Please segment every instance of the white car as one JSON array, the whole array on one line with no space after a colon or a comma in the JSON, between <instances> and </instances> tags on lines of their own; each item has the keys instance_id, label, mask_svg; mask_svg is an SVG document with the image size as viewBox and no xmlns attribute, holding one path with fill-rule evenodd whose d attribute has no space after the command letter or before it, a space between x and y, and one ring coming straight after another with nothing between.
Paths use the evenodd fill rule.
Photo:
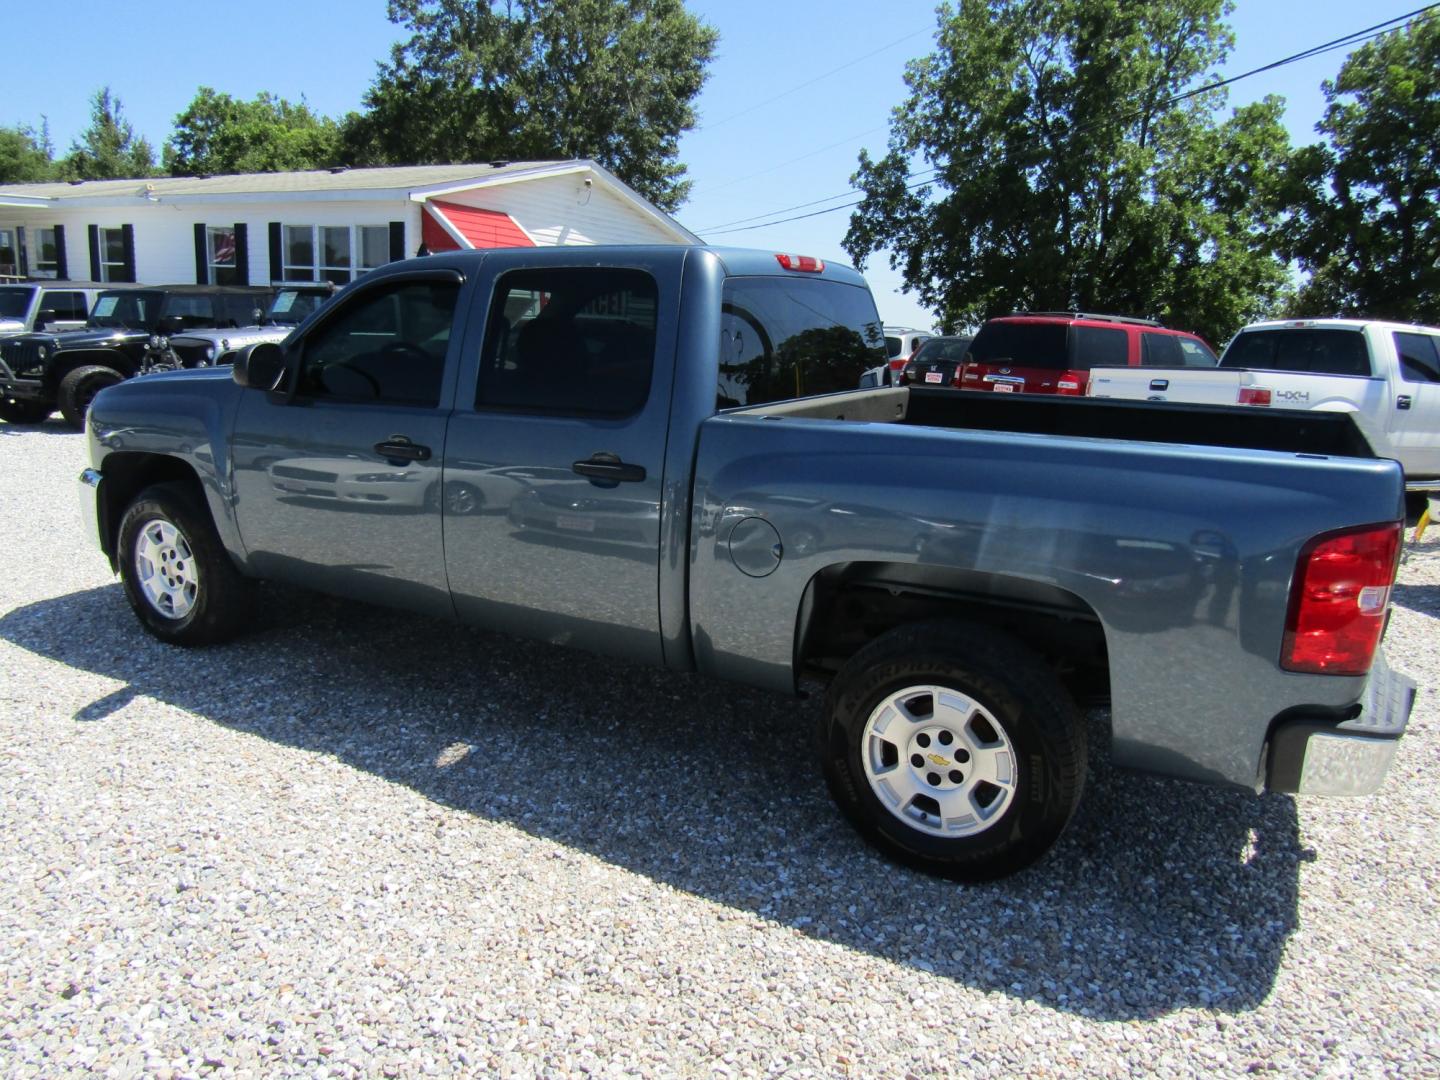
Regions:
<instances>
[{"instance_id":1,"label":"white car","mask_svg":"<svg viewBox=\"0 0 1440 1080\"><path fill-rule=\"evenodd\" d=\"M901 326L884 326L883 331L887 353L887 363L865 371L861 376L859 384L861 388L898 385L899 374L908 359L918 348L932 337L932 333Z\"/></svg>"}]
</instances>

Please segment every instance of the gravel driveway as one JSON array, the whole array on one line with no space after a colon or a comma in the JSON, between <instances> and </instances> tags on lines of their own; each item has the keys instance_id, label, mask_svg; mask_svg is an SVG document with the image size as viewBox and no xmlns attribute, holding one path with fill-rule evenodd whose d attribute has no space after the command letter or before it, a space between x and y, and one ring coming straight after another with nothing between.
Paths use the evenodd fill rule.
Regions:
<instances>
[{"instance_id":1,"label":"gravel driveway","mask_svg":"<svg viewBox=\"0 0 1440 1080\"><path fill-rule=\"evenodd\" d=\"M1053 855L1031 871L995 885L963 888L890 866L862 845L828 802L810 744L814 707L695 677L670 675L398 614L281 590L266 590L262 627L240 644L192 653L165 648L141 633L99 553L79 535L75 477L84 464L80 435L0 424L0 1075L362 1076L459 1075L1109 1076L1223 1074L1440 1075L1440 892L1439 527L1408 556L1387 643L1392 663L1418 680L1422 693L1386 789L1365 801L1254 797L1095 768L1078 820Z\"/></svg>"}]
</instances>

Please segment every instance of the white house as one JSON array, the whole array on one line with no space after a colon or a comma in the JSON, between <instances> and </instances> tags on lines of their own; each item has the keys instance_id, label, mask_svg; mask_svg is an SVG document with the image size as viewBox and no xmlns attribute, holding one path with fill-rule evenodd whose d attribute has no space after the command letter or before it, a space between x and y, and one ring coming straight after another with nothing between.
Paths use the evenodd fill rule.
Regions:
<instances>
[{"instance_id":1,"label":"white house","mask_svg":"<svg viewBox=\"0 0 1440 1080\"><path fill-rule=\"evenodd\" d=\"M698 238L592 160L376 168L62 183L0 185L0 274L107 282L251 284L320 280L345 283L369 268L422 252L487 247L700 242Z\"/></svg>"}]
</instances>

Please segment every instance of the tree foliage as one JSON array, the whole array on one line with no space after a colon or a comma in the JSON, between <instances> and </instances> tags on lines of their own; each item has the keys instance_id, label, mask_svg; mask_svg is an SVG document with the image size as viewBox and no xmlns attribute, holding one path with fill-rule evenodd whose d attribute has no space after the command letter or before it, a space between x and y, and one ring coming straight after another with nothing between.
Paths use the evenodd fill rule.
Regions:
<instances>
[{"instance_id":1,"label":"tree foliage","mask_svg":"<svg viewBox=\"0 0 1440 1080\"><path fill-rule=\"evenodd\" d=\"M673 0L389 0L389 19L406 27L412 36L395 48L366 95L366 111L347 120L345 153L353 164L408 164L570 158L594 158L661 208L672 211L682 203L690 186L677 159L679 135L696 124L693 103L702 86L718 34Z\"/></svg>"},{"instance_id":2,"label":"tree foliage","mask_svg":"<svg viewBox=\"0 0 1440 1080\"><path fill-rule=\"evenodd\" d=\"M1440 87L1440 18L1431 17L1359 47L1343 64L1336 80L1321 84L1329 106L1317 129L1328 141L1301 149L1295 156L1289 193L1294 214L1285 229L1287 253L1312 275L1292 304L1295 314L1343 314L1440 324Z\"/></svg>"},{"instance_id":3,"label":"tree foliage","mask_svg":"<svg viewBox=\"0 0 1440 1080\"><path fill-rule=\"evenodd\" d=\"M60 169L68 179L97 180L147 177L155 174L155 160L151 146L143 136L137 137L129 121L125 119L120 99L112 95L108 85L93 95L91 125L72 146Z\"/></svg>"},{"instance_id":4,"label":"tree foliage","mask_svg":"<svg viewBox=\"0 0 1440 1080\"><path fill-rule=\"evenodd\" d=\"M1265 99L1217 120L1224 92L1189 93L1224 59L1232 42L1223 0L961 0L940 6L936 51L907 67L908 100L894 111L887 155L876 161L863 152L855 182L863 193L844 244L857 263L882 250L949 330L971 325L1012 309L1069 309L1152 315L1218 340L1267 309L1284 287L1285 271L1270 249L1270 235L1278 219L1280 172L1289 152L1278 99Z\"/></svg>"},{"instance_id":5,"label":"tree foliage","mask_svg":"<svg viewBox=\"0 0 1440 1080\"><path fill-rule=\"evenodd\" d=\"M0 183L22 183L43 182L55 179L57 172L47 126L43 124L39 132L27 126L0 127Z\"/></svg>"},{"instance_id":6,"label":"tree foliage","mask_svg":"<svg viewBox=\"0 0 1440 1080\"><path fill-rule=\"evenodd\" d=\"M174 130L164 150L165 169L172 175L206 175L327 168L339 161L339 126L334 120L315 114L303 100L298 104L261 92L253 101L240 100L202 85L185 110L174 118Z\"/></svg>"}]
</instances>

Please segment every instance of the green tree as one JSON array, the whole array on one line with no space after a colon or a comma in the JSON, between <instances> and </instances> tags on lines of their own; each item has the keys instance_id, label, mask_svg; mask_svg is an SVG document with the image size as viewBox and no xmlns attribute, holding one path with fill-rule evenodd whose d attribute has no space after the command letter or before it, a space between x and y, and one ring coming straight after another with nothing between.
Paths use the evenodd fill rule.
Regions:
<instances>
[{"instance_id":1,"label":"green tree","mask_svg":"<svg viewBox=\"0 0 1440 1080\"><path fill-rule=\"evenodd\" d=\"M60 167L67 178L85 180L140 178L155 175L155 160L151 146L143 136L137 137L129 121L125 119L120 99L112 95L108 86L96 92L92 99L92 123L73 146Z\"/></svg>"},{"instance_id":2,"label":"green tree","mask_svg":"<svg viewBox=\"0 0 1440 1080\"><path fill-rule=\"evenodd\" d=\"M208 87L200 87L193 101L174 119L174 130L164 150L164 165L170 175L207 175L328 168L339 161L339 126L334 120L315 114L303 100L298 105L263 92L252 101L239 100Z\"/></svg>"},{"instance_id":3,"label":"green tree","mask_svg":"<svg viewBox=\"0 0 1440 1080\"><path fill-rule=\"evenodd\" d=\"M38 133L28 126L0 127L0 183L22 183L43 182L55 179L57 172L47 126L44 122Z\"/></svg>"},{"instance_id":4,"label":"green tree","mask_svg":"<svg viewBox=\"0 0 1440 1080\"><path fill-rule=\"evenodd\" d=\"M907 67L908 99L894 111L887 155L876 161L863 151L854 181L863 193L844 243L857 263L882 250L947 329L957 329L1016 308L1092 310L1155 316L1218 340L1268 309L1285 285L1285 269L1272 253L1270 235L1278 220L1279 172L1289 152L1278 99L1267 99L1218 120L1223 91L1190 92L1224 59L1232 42L1226 0L964 0L940 6L936 51Z\"/></svg>"},{"instance_id":5,"label":"green tree","mask_svg":"<svg viewBox=\"0 0 1440 1080\"><path fill-rule=\"evenodd\" d=\"M693 101L702 87L718 35L675 0L389 0L389 19L409 29L410 39L396 46L366 95L366 111L346 120L346 155L353 164L407 164L567 158L593 158L666 211L682 204L690 187L678 158L678 136L695 125Z\"/></svg>"},{"instance_id":6,"label":"green tree","mask_svg":"<svg viewBox=\"0 0 1440 1080\"><path fill-rule=\"evenodd\" d=\"M1360 315L1440 325L1440 59L1440 19L1431 16L1362 46L1348 57L1335 80L1321 84L1329 105L1317 129L1327 140L1296 152L1289 193L1293 213L1284 230L1287 251L1310 276L1291 305L1294 313Z\"/></svg>"}]
</instances>

